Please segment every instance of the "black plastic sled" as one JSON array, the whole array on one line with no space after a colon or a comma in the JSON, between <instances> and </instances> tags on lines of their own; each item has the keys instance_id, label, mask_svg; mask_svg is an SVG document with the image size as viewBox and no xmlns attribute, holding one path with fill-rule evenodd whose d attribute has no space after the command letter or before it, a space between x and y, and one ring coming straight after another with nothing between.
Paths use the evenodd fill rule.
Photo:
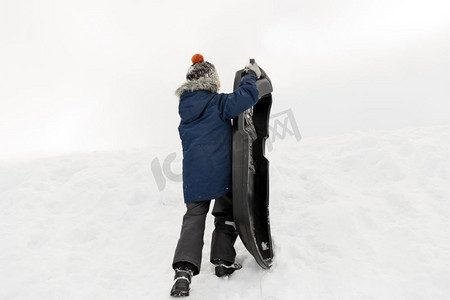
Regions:
<instances>
[{"instance_id":1,"label":"black plastic sled","mask_svg":"<svg viewBox=\"0 0 450 300\"><path fill-rule=\"evenodd\" d=\"M233 141L232 174L233 207L234 219L238 233L244 245L262 268L267 269L272 265L273 252L269 216L269 162L265 156L265 142L268 136L270 110L272 103L272 84L266 73L261 69L261 76L257 82L259 101L254 106L233 119ZM235 77L234 90L238 89L244 70L238 70ZM255 63L252 58L249 63Z\"/></svg>"}]
</instances>

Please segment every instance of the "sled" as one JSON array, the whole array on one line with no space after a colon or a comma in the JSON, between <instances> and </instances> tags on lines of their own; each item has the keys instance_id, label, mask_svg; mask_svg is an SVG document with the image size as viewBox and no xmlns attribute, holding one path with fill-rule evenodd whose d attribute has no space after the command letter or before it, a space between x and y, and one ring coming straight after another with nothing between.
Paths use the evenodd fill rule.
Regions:
<instances>
[{"instance_id":1,"label":"sled","mask_svg":"<svg viewBox=\"0 0 450 300\"><path fill-rule=\"evenodd\" d=\"M261 75L257 82L259 101L254 106L233 119L232 189L233 195L233 209L234 219L239 236L245 246L262 268L267 269L272 266L273 252L269 215L269 162L265 156L265 143L268 136L270 110L272 102L272 83L262 68ZM235 76L234 90L238 89L244 70L238 70ZM255 63L251 58L250 63Z\"/></svg>"}]
</instances>

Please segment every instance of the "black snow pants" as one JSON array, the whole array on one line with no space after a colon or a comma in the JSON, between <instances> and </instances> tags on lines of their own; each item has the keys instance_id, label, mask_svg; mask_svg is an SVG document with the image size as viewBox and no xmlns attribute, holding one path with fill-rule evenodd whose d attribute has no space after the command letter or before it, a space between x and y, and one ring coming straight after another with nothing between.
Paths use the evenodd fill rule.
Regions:
<instances>
[{"instance_id":1,"label":"black snow pants","mask_svg":"<svg viewBox=\"0 0 450 300\"><path fill-rule=\"evenodd\" d=\"M181 233L175 252L172 268L175 268L177 263L186 262L190 263L195 266L194 275L198 274L200 270L202 257L202 249L204 244L203 235L204 237L205 222L211 201L204 201L200 202L186 203L187 210L183 218ZM234 244L238 235L235 226L233 219L232 199L230 194L215 199L212 215L215 217L214 222L215 228L212 235L210 261L218 259L230 262L234 262L236 254Z\"/></svg>"}]
</instances>

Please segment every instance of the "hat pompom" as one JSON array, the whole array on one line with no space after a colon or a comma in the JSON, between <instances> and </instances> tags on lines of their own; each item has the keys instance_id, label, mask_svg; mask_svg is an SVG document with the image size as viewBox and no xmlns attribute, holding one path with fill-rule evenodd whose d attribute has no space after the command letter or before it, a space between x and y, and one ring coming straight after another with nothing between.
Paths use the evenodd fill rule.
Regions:
<instances>
[{"instance_id":1,"label":"hat pompom","mask_svg":"<svg viewBox=\"0 0 450 300\"><path fill-rule=\"evenodd\" d=\"M194 64L204 62L204 57L200 54L194 54L191 59L192 63Z\"/></svg>"}]
</instances>

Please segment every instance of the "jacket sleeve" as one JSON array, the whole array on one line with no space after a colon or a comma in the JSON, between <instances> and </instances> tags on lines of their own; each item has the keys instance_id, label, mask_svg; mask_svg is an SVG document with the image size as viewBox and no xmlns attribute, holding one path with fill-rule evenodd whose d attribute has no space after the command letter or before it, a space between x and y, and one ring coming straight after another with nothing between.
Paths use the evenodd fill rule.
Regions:
<instances>
[{"instance_id":1,"label":"jacket sleeve","mask_svg":"<svg viewBox=\"0 0 450 300\"><path fill-rule=\"evenodd\" d=\"M227 120L231 119L237 116L246 110L254 105L258 102L258 92L256 84L257 77L253 75L245 75L242 79L240 83L239 87L235 92L228 94L222 94L219 103L219 108L222 119Z\"/></svg>"}]
</instances>

